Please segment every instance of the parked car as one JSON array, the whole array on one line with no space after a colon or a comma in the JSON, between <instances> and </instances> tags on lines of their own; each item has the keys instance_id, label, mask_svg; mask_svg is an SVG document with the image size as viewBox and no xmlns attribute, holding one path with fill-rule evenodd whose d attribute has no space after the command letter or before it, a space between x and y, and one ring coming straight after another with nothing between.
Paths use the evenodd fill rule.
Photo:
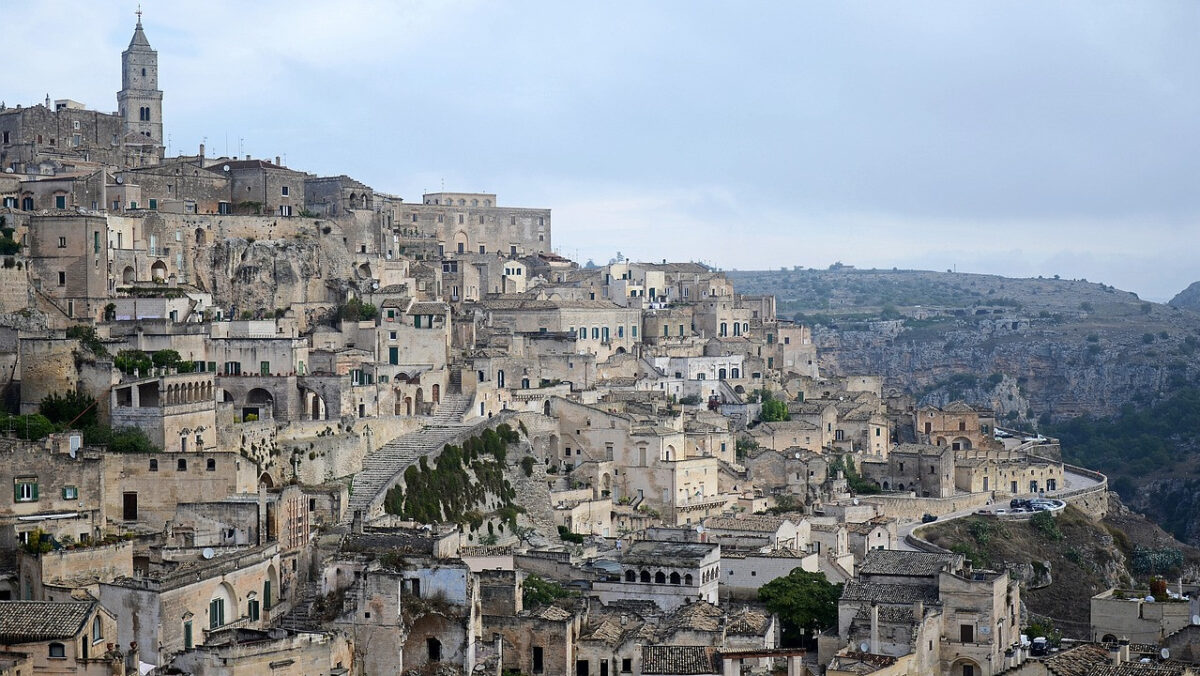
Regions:
<instances>
[{"instance_id":1,"label":"parked car","mask_svg":"<svg viewBox=\"0 0 1200 676\"><path fill-rule=\"evenodd\" d=\"M925 513L922 517L922 523L928 523L936 521L938 517L929 513Z\"/></svg>"},{"instance_id":2,"label":"parked car","mask_svg":"<svg viewBox=\"0 0 1200 676\"><path fill-rule=\"evenodd\" d=\"M998 508L994 511L996 515L1005 515L1009 513L1009 510L1005 508Z\"/></svg>"}]
</instances>

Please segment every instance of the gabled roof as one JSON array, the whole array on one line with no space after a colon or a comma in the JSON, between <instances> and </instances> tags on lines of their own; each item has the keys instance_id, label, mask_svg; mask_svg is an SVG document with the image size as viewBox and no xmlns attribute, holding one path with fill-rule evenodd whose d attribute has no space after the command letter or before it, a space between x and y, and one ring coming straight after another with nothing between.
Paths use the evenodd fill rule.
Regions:
<instances>
[{"instance_id":1,"label":"gabled roof","mask_svg":"<svg viewBox=\"0 0 1200 676\"><path fill-rule=\"evenodd\" d=\"M909 604L919 601L927 603L936 603L938 599L938 593L935 587L920 585L912 585L873 583L856 580L848 580L841 596L841 601L866 601L887 604Z\"/></svg>"},{"instance_id":2,"label":"gabled roof","mask_svg":"<svg viewBox=\"0 0 1200 676\"><path fill-rule=\"evenodd\" d=\"M721 673L721 663L717 649L713 647L700 646L647 645L642 647L642 674L651 675L704 675Z\"/></svg>"},{"instance_id":3,"label":"gabled roof","mask_svg":"<svg viewBox=\"0 0 1200 676\"><path fill-rule=\"evenodd\" d=\"M942 571L952 568L960 555L896 550L870 550L859 568L859 575L888 575L930 577L936 576Z\"/></svg>"},{"instance_id":4,"label":"gabled roof","mask_svg":"<svg viewBox=\"0 0 1200 676\"><path fill-rule=\"evenodd\" d=\"M84 625L97 608L97 602L0 601L0 643L10 645L60 639L71 639L85 630Z\"/></svg>"}]
</instances>

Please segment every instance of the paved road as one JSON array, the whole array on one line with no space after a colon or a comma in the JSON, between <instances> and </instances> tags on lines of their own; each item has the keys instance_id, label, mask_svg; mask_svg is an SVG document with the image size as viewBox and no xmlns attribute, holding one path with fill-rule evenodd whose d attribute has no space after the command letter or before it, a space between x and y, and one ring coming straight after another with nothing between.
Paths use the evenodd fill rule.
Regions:
<instances>
[{"instance_id":1,"label":"paved road","mask_svg":"<svg viewBox=\"0 0 1200 676\"><path fill-rule=\"evenodd\" d=\"M1053 497L1059 493L1093 487L1099 484L1100 480L1096 479L1064 469L1064 488L1054 493L1047 493L1046 497ZM908 543L907 538L917 526L923 525L919 520L899 525L898 530L898 549L909 551L921 551ZM967 516L976 512L979 508L972 508L958 511L939 517L938 522L946 521ZM1030 495L1021 497L1034 497Z\"/></svg>"}]
</instances>

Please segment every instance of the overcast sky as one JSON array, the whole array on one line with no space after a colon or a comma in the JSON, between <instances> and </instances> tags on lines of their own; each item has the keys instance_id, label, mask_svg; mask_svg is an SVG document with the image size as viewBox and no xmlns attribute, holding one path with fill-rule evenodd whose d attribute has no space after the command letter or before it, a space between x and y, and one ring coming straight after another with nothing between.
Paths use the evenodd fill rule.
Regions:
<instances>
[{"instance_id":1,"label":"overcast sky","mask_svg":"<svg viewBox=\"0 0 1200 676\"><path fill-rule=\"evenodd\" d=\"M411 201L437 189L497 192L500 204L554 209L554 243L562 255L604 263L620 252L632 259L701 260L725 268L824 267L836 261L863 267L947 269L1021 276L1052 275L1101 281L1162 301L1200 277L1200 3L1196 2L737 2L400 2L269 0L144 1L144 29L159 58L165 125L173 153L194 153L205 138L209 154L281 155L292 168L323 175L344 173ZM9 106L68 97L111 112L120 83L119 55L132 35L136 2L5 0L8 75L0 92Z\"/></svg>"}]
</instances>

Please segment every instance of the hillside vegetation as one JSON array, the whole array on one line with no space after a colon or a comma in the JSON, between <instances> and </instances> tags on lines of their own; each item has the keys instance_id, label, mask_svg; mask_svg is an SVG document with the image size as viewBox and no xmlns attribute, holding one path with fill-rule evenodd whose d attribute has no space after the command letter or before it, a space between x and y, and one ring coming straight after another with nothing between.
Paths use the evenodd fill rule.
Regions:
<instances>
[{"instance_id":1,"label":"hillside vegetation","mask_svg":"<svg viewBox=\"0 0 1200 676\"><path fill-rule=\"evenodd\" d=\"M1078 618L1088 618L1090 597L1112 587L1144 587L1153 574L1174 578L1185 571L1194 571L1200 560L1200 552L1179 542L1114 501L1112 515L1099 522L1070 506L1056 518L1046 512L1028 521L1000 521L993 517L976 516L935 524L920 533L930 542L965 555L976 567L1009 569L1022 583L1022 598L1031 612L1050 618L1065 635L1083 637L1087 625Z\"/></svg>"}]
</instances>

